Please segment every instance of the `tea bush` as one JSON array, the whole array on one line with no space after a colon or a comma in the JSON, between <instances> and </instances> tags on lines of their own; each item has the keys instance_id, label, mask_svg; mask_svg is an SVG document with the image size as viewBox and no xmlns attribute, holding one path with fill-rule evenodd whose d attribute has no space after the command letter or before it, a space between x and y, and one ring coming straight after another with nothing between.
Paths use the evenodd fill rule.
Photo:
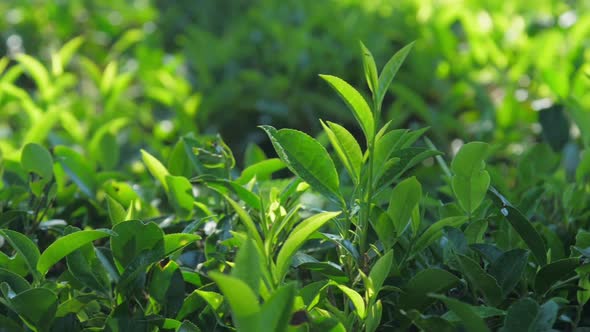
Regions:
<instances>
[{"instance_id":1,"label":"tea bush","mask_svg":"<svg viewBox=\"0 0 590 332\"><path fill-rule=\"evenodd\" d=\"M588 65L587 38L590 28L589 1L522 0L506 5L506 1L452 0L448 1L420 0L387 1L371 0L291 0L223 1L223 7L212 1L87 0L83 3L68 1L5 0L0 5L4 20L0 20L0 35L7 40L7 52L22 50L50 64L49 55L64 42L82 34L86 39L79 52L103 68L116 57L121 68L155 69L170 55L182 64L174 77L183 77L194 90L202 93L202 105L192 125L202 132L221 134L239 157L243 156L247 142L254 141L269 151L271 146L256 125L261 124L295 128L316 135L323 130L316 117L328 118L351 128L353 134L360 134L354 127L354 120L332 97L328 88L315 78L318 73L337 73L356 87L363 84L362 65L356 53L358 40L364 40L381 64L387 60L391 51L416 40L414 53L392 86L383 111L384 119L393 120L394 127L417 128L430 125L430 138L447 154L454 140L477 140L497 143L507 158L514 159L525 145L541 140L548 129L557 142L568 140L568 120L574 108L566 101L573 96L584 110L590 106L586 92ZM26 81L18 84L29 88L31 83ZM126 41L118 42L127 31ZM566 125L550 126L558 121Z\"/></svg>"},{"instance_id":2,"label":"tea bush","mask_svg":"<svg viewBox=\"0 0 590 332\"><path fill-rule=\"evenodd\" d=\"M335 92L355 120L355 127L320 119L323 136L317 139L299 130L260 126L278 156L270 157L253 143L247 148L239 170L235 156L219 135L198 135L192 126L201 98L178 73L175 62L136 70L121 69L115 56L105 65L75 54L83 39L74 39L55 52L49 65L28 55L16 56L16 66L3 59L0 82L3 129L0 193L0 292L0 326L7 331L68 331L91 330L124 331L388 331L393 330L456 331L514 331L587 330L588 320L590 236L588 229L590 192L589 117L576 91L565 100L580 133L563 141L546 135L547 143L532 145L517 161L507 160L503 145L476 141L465 144L449 155L438 150L428 128L402 129L387 117L384 102L403 62L417 53L412 43L398 50L379 71L370 50L361 43L361 61L369 99L362 90L333 75L317 77ZM34 83L32 91L21 88L18 80L29 77Z\"/></svg>"}]
</instances>

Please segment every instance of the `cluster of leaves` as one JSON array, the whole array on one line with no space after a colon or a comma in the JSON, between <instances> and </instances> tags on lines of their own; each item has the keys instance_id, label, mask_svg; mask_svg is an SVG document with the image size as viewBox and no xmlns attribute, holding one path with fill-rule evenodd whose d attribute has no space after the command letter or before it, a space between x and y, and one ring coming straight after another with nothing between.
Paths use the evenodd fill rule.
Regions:
<instances>
[{"instance_id":1,"label":"cluster of leaves","mask_svg":"<svg viewBox=\"0 0 590 332\"><path fill-rule=\"evenodd\" d=\"M315 78L318 72L338 73L354 86L362 85L363 75L355 50L357 41L364 40L379 61L387 60L390 51L417 39L416 52L391 88L396 95L384 110L384 118L391 120L394 127L431 126L430 136L441 150L447 152L452 139L492 141L502 144L503 152L514 158L511 143L529 142L540 138L537 122L544 123L543 128L576 111L568 99L574 96L584 109L590 108L590 100L585 92L588 88L587 37L590 32L590 9L588 1L525 0L508 6L501 0L479 1L475 0L459 1L409 0L397 1L333 0L320 2L312 0L264 0L226 3L222 9L215 2L182 0L172 2L152 1L87 0L84 4L72 2L5 0L0 5L6 17L0 24L3 39L20 39L24 50L38 58L43 58L62 42L83 33L87 41L80 52L97 63L108 56L109 47L129 28L139 44L126 52L140 68L158 66L164 54L182 55L185 60L188 80L194 89L203 93L203 109L197 116L199 126L220 133L240 157L247 142L253 140L268 147L266 137L254 126L261 123L303 129L315 135L323 129L316 119L318 114L349 127L356 136L353 117L342 111L325 86ZM568 139L569 131L564 130L557 137ZM552 103L558 107L538 113Z\"/></svg>"},{"instance_id":2,"label":"cluster of leaves","mask_svg":"<svg viewBox=\"0 0 590 332\"><path fill-rule=\"evenodd\" d=\"M9 331L107 330L112 331L223 331L300 331L457 330L548 331L552 329L582 329L590 323L585 305L590 297L590 226L590 170L589 137L582 117L576 119L584 137L567 143L586 148L579 158L566 158L542 143L526 152L513 172L499 160L487 165L496 148L480 141L464 144L448 164L425 134L428 129L396 129L390 121L382 123L382 104L392 82L414 44L401 48L379 72L370 51L361 43L364 74L371 95L369 101L346 81L331 75L320 76L339 95L356 120L364 139L358 141L350 130L335 122L320 121L326 140L318 140L300 131L262 126L279 158L268 158L260 148L251 144L245 155L243 171L238 171L233 153L219 137L183 135L172 148L156 150L167 143L160 137L148 142L152 153L144 150L125 163L130 169L116 172L121 156L118 142L143 133L132 126L122 92L130 76L118 75L114 64L98 72L101 110L96 116L80 107L66 113L60 106L81 102L73 91L75 76L63 70L80 40L74 40L54 56L50 71L32 57L22 56L0 77L4 115L27 128L2 144L0 195L0 304L0 326ZM25 72L36 82L37 94L29 94L13 83ZM180 115L175 118L181 126L191 95L174 95ZM286 168L296 176L291 179L275 179L272 175ZM424 170L438 174L438 181L428 185ZM167 89L148 86L153 95L163 96Z\"/></svg>"}]
</instances>

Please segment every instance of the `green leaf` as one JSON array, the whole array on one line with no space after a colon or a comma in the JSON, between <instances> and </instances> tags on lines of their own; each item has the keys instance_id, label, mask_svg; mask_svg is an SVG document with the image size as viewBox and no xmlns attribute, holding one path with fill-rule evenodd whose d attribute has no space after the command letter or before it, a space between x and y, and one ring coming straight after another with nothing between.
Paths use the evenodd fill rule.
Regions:
<instances>
[{"instance_id":1,"label":"green leaf","mask_svg":"<svg viewBox=\"0 0 590 332\"><path fill-rule=\"evenodd\" d=\"M162 305L163 313L161 313L167 317L174 316L180 309L184 301L185 289L185 285L180 268L176 262L171 260L166 265L162 266L162 263L156 264L150 269L151 275L151 279L148 287L146 287L151 297Z\"/></svg>"},{"instance_id":2,"label":"green leaf","mask_svg":"<svg viewBox=\"0 0 590 332\"><path fill-rule=\"evenodd\" d=\"M164 259L164 253L160 242L152 248L140 251L124 268L116 285L116 290L126 296L129 296L139 289L142 289L145 282L146 274L146 270L150 265Z\"/></svg>"},{"instance_id":3,"label":"green leaf","mask_svg":"<svg viewBox=\"0 0 590 332\"><path fill-rule=\"evenodd\" d=\"M223 302L223 297L220 293L199 290L195 290L184 298L183 304L176 317L177 320L181 320L186 318L187 316L196 311L205 308L205 303L203 303L203 299L209 305L215 313L221 306Z\"/></svg>"},{"instance_id":4,"label":"green leaf","mask_svg":"<svg viewBox=\"0 0 590 332\"><path fill-rule=\"evenodd\" d=\"M467 222L468 218L461 216L454 216L445 218L429 226L420 236L415 242L412 251L415 253L419 253L421 252L437 240L443 235L443 227L458 227L464 223Z\"/></svg>"},{"instance_id":5,"label":"green leaf","mask_svg":"<svg viewBox=\"0 0 590 332\"><path fill-rule=\"evenodd\" d=\"M484 270L476 261L465 255L457 254L456 256L460 267L463 273L469 281L474 287L476 289L482 293L488 303L494 306L499 304L502 299L502 290L498 284L498 281Z\"/></svg>"},{"instance_id":6,"label":"green leaf","mask_svg":"<svg viewBox=\"0 0 590 332\"><path fill-rule=\"evenodd\" d=\"M542 267L536 274L534 288L537 294L543 294L549 290L554 284L570 275L574 274L576 268L580 266L580 259L576 256L571 258L566 258L553 262Z\"/></svg>"},{"instance_id":7,"label":"green leaf","mask_svg":"<svg viewBox=\"0 0 590 332\"><path fill-rule=\"evenodd\" d=\"M373 158L375 165L382 165L388 160L392 153L400 148L403 142L403 137L407 134L408 130L406 129L395 129L397 130L392 130L382 135L376 140Z\"/></svg>"},{"instance_id":8,"label":"green leaf","mask_svg":"<svg viewBox=\"0 0 590 332\"><path fill-rule=\"evenodd\" d=\"M191 161L187 155L186 149L185 142L184 138L180 138L170 153L167 163L167 167L171 175L182 176L189 178L192 176L192 166Z\"/></svg>"},{"instance_id":9,"label":"green leaf","mask_svg":"<svg viewBox=\"0 0 590 332\"><path fill-rule=\"evenodd\" d=\"M98 239L113 235L112 231L102 230L86 230L69 234L59 238L48 247L39 258L37 265L37 269L41 275L45 275L52 266L68 255L86 244Z\"/></svg>"},{"instance_id":10,"label":"green leaf","mask_svg":"<svg viewBox=\"0 0 590 332\"><path fill-rule=\"evenodd\" d=\"M487 220L483 219L479 219L470 223L465 230L465 236L469 244L474 244L483 242L483 238L487 229L488 229L488 224Z\"/></svg>"},{"instance_id":11,"label":"green leaf","mask_svg":"<svg viewBox=\"0 0 590 332\"><path fill-rule=\"evenodd\" d=\"M96 188L96 184L95 171L83 157L74 150L65 146L58 146L54 148L54 152L56 159L60 164L71 179L77 184L81 191L89 197L93 199Z\"/></svg>"},{"instance_id":12,"label":"green leaf","mask_svg":"<svg viewBox=\"0 0 590 332\"><path fill-rule=\"evenodd\" d=\"M0 230L0 234L4 237L17 253L21 255L25 258L25 262L31 275L35 277L38 275L36 267L40 257L40 253L36 244L30 239L26 236L20 233L11 230L3 229L5 230Z\"/></svg>"},{"instance_id":13,"label":"green leaf","mask_svg":"<svg viewBox=\"0 0 590 332\"><path fill-rule=\"evenodd\" d=\"M264 247L262 239L254 222L247 212L236 202L227 196L225 194L224 197L229 203L236 212L242 221L247 231L249 236L253 238L260 251L262 251Z\"/></svg>"},{"instance_id":14,"label":"green leaf","mask_svg":"<svg viewBox=\"0 0 590 332\"><path fill-rule=\"evenodd\" d=\"M266 153L265 155L264 150L257 145L251 142L247 145L244 155L244 165L248 167L255 164L265 160L267 159Z\"/></svg>"},{"instance_id":15,"label":"green leaf","mask_svg":"<svg viewBox=\"0 0 590 332\"><path fill-rule=\"evenodd\" d=\"M586 148L590 148L590 113L587 108L581 105L579 101L574 98L569 98L566 102L568 112L581 132L582 139Z\"/></svg>"},{"instance_id":16,"label":"green leaf","mask_svg":"<svg viewBox=\"0 0 590 332\"><path fill-rule=\"evenodd\" d=\"M302 132L289 129L282 129L277 131L275 128L268 126L260 126L268 135L277 153L283 162L285 162L291 171L309 184L314 189L336 202L341 203L342 199L339 187L339 177L333 162L325 148L313 138Z\"/></svg>"},{"instance_id":17,"label":"green leaf","mask_svg":"<svg viewBox=\"0 0 590 332\"><path fill-rule=\"evenodd\" d=\"M110 196L111 195L106 194L107 208L109 216L109 220L110 219L113 226L117 224L126 220L126 216L127 214L123 206L116 200Z\"/></svg>"},{"instance_id":18,"label":"green leaf","mask_svg":"<svg viewBox=\"0 0 590 332\"><path fill-rule=\"evenodd\" d=\"M376 94L376 105L381 105L383 101L385 95L388 90L390 85L399 69L406 58L411 49L413 48L414 42L412 42L394 54L386 64L382 70L378 80L378 86Z\"/></svg>"},{"instance_id":19,"label":"green leaf","mask_svg":"<svg viewBox=\"0 0 590 332\"><path fill-rule=\"evenodd\" d=\"M22 151L21 158L21 164L23 168L26 172L31 172L36 174L42 177L46 181L50 180L53 176L53 159L49 151L42 146L38 144L34 143L30 143L25 145Z\"/></svg>"},{"instance_id":20,"label":"green leaf","mask_svg":"<svg viewBox=\"0 0 590 332\"><path fill-rule=\"evenodd\" d=\"M98 251L90 242L77 250L67 255L66 260L67 267L72 276L86 286L93 290L107 294L111 291L109 278L107 268L99 258Z\"/></svg>"},{"instance_id":21,"label":"green leaf","mask_svg":"<svg viewBox=\"0 0 590 332\"><path fill-rule=\"evenodd\" d=\"M235 265L231 273L231 275L245 282L255 294L258 294L261 278L260 256L255 244L252 239L248 238L242 245L236 256Z\"/></svg>"},{"instance_id":22,"label":"green leaf","mask_svg":"<svg viewBox=\"0 0 590 332\"><path fill-rule=\"evenodd\" d=\"M275 290L270 298L264 303L261 309L259 321L259 331L277 331L275 332L287 331L291 318L296 290L294 283L289 283Z\"/></svg>"},{"instance_id":23,"label":"green leaf","mask_svg":"<svg viewBox=\"0 0 590 332\"><path fill-rule=\"evenodd\" d=\"M20 293L31 288L29 282L21 276L17 274L12 271L6 269L0 268L0 284L6 282L15 293Z\"/></svg>"},{"instance_id":24,"label":"green leaf","mask_svg":"<svg viewBox=\"0 0 590 332\"><path fill-rule=\"evenodd\" d=\"M389 206L387 211L393 222L398 235L402 234L408 225L413 211L420 201L422 194L422 190L421 185L415 177L410 177L399 183L393 190L391 194Z\"/></svg>"},{"instance_id":25,"label":"green leaf","mask_svg":"<svg viewBox=\"0 0 590 332\"><path fill-rule=\"evenodd\" d=\"M372 280L373 292L374 296L377 296L382 287L385 280L389 275L393 262L393 252L394 251L390 250L377 260L373 266L369 274L369 278Z\"/></svg>"},{"instance_id":26,"label":"green leaf","mask_svg":"<svg viewBox=\"0 0 590 332\"><path fill-rule=\"evenodd\" d=\"M540 306L533 300L529 298L523 298L511 305L508 310L504 322L504 326L498 331L503 332L547 332L554 331L553 326L556 320L558 312L558 306L555 302L551 300Z\"/></svg>"},{"instance_id":27,"label":"green leaf","mask_svg":"<svg viewBox=\"0 0 590 332\"><path fill-rule=\"evenodd\" d=\"M366 320L365 319L366 328L366 332L372 332L376 331L379 326L381 322L382 312L383 308L381 300L377 300L374 304L369 307Z\"/></svg>"},{"instance_id":28,"label":"green leaf","mask_svg":"<svg viewBox=\"0 0 590 332\"><path fill-rule=\"evenodd\" d=\"M543 265L547 263L546 249L544 240L532 225L520 211L512 206L505 198L492 187L490 187L490 192L496 206L500 209L500 213L506 218L528 246L538 264Z\"/></svg>"},{"instance_id":29,"label":"green leaf","mask_svg":"<svg viewBox=\"0 0 590 332\"><path fill-rule=\"evenodd\" d=\"M363 320L365 319L367 314L366 310L365 303L361 295L356 291L344 285L333 282L332 284L339 288L351 301L355 308L355 310L360 319Z\"/></svg>"},{"instance_id":30,"label":"green leaf","mask_svg":"<svg viewBox=\"0 0 590 332\"><path fill-rule=\"evenodd\" d=\"M180 176L176 176L166 175L165 177L167 192L169 198L177 213L181 218L185 218L189 216L193 209L195 199L192 192L192 186L188 179L184 177Z\"/></svg>"},{"instance_id":31,"label":"green leaf","mask_svg":"<svg viewBox=\"0 0 590 332\"><path fill-rule=\"evenodd\" d=\"M360 175L363 159L361 148L352 134L343 127L337 124L327 121L328 126L322 121L321 123L333 147L341 161L344 165L354 183L358 184L360 180Z\"/></svg>"},{"instance_id":32,"label":"green leaf","mask_svg":"<svg viewBox=\"0 0 590 332\"><path fill-rule=\"evenodd\" d=\"M64 44L59 50L57 54L57 58L58 58L60 63L58 67L62 68L68 65L71 59L80 47L84 41L84 36L78 36L73 38ZM55 74L61 74L61 70L57 70Z\"/></svg>"},{"instance_id":33,"label":"green leaf","mask_svg":"<svg viewBox=\"0 0 590 332\"><path fill-rule=\"evenodd\" d=\"M89 301L81 301L80 298L73 297L64 301L60 304L59 305L56 313L55 316L59 318L59 317L63 317L69 314L74 313L72 314L77 314L87 305Z\"/></svg>"},{"instance_id":34,"label":"green leaf","mask_svg":"<svg viewBox=\"0 0 590 332\"><path fill-rule=\"evenodd\" d=\"M36 85L44 100L48 100L51 99L51 89L52 85L49 73L43 64L33 57L23 53L19 53L15 58L19 63L33 79Z\"/></svg>"},{"instance_id":35,"label":"green leaf","mask_svg":"<svg viewBox=\"0 0 590 332\"><path fill-rule=\"evenodd\" d=\"M375 125L373 116L371 109L362 95L354 88L345 81L337 77L330 75L320 75L340 96L350 109L364 132L367 142L372 142L375 132Z\"/></svg>"},{"instance_id":36,"label":"green leaf","mask_svg":"<svg viewBox=\"0 0 590 332\"><path fill-rule=\"evenodd\" d=\"M388 213L377 206L374 206L372 210L373 217L370 220L371 225L375 231L379 239L382 243L385 249L389 249L393 247L393 246L397 240L394 224L390 217Z\"/></svg>"},{"instance_id":37,"label":"green leaf","mask_svg":"<svg viewBox=\"0 0 590 332\"><path fill-rule=\"evenodd\" d=\"M195 325L191 322L186 320L177 328L176 332L201 332L201 330Z\"/></svg>"},{"instance_id":38,"label":"green leaf","mask_svg":"<svg viewBox=\"0 0 590 332\"><path fill-rule=\"evenodd\" d=\"M164 254L164 234L161 228L153 222L145 224L137 220L129 220L115 225L112 230L118 235L111 238L110 244L113 257L120 267L124 267L128 265L143 251L147 251L161 246L161 253Z\"/></svg>"},{"instance_id":39,"label":"green leaf","mask_svg":"<svg viewBox=\"0 0 590 332\"><path fill-rule=\"evenodd\" d=\"M511 292L521 279L522 275L525 270L528 260L528 252L522 249L514 249L504 253L493 262L490 265L489 272L497 281L502 290L504 297L505 297Z\"/></svg>"},{"instance_id":40,"label":"green leaf","mask_svg":"<svg viewBox=\"0 0 590 332\"><path fill-rule=\"evenodd\" d=\"M277 257L276 263L275 276L275 281L281 281L287 272L293 256L304 243L308 237L320 228L327 222L340 214L342 212L323 212L308 218L296 226L285 241Z\"/></svg>"},{"instance_id":41,"label":"green leaf","mask_svg":"<svg viewBox=\"0 0 590 332\"><path fill-rule=\"evenodd\" d=\"M259 320L260 306L256 295L245 282L235 277L224 275L220 273L210 272L210 278L215 281L226 299L230 306L235 326L239 331L250 332L255 332L259 331Z\"/></svg>"},{"instance_id":42,"label":"green leaf","mask_svg":"<svg viewBox=\"0 0 590 332\"><path fill-rule=\"evenodd\" d=\"M467 304L457 300L440 295L429 295L432 297L441 301L460 318L467 331L476 331L480 332L490 331L482 318L478 316L476 312L473 307Z\"/></svg>"},{"instance_id":43,"label":"green leaf","mask_svg":"<svg viewBox=\"0 0 590 332\"><path fill-rule=\"evenodd\" d=\"M506 312L502 310L498 309L494 307L482 306L471 306L472 310L480 317L484 319L494 317L501 316L505 316ZM460 322L461 320L453 311L449 311L440 317L448 321L453 322Z\"/></svg>"},{"instance_id":44,"label":"green leaf","mask_svg":"<svg viewBox=\"0 0 590 332\"><path fill-rule=\"evenodd\" d=\"M20 293L14 297L9 299L10 307L26 322L29 327L33 327L38 331L49 331L56 314L58 305L58 299L55 293L48 289L44 288L33 288Z\"/></svg>"},{"instance_id":45,"label":"green leaf","mask_svg":"<svg viewBox=\"0 0 590 332\"><path fill-rule=\"evenodd\" d=\"M201 236L196 234L180 233L174 233L172 234L168 234L164 235L164 252L168 255L201 239Z\"/></svg>"},{"instance_id":46,"label":"green leaf","mask_svg":"<svg viewBox=\"0 0 590 332\"><path fill-rule=\"evenodd\" d=\"M479 142L471 142L462 146L453 160L451 167L454 173L452 180L452 188L462 208L469 214L476 210L484 199L490 183L490 178L489 174L485 169L485 159L487 155L489 146L485 143Z\"/></svg>"},{"instance_id":47,"label":"green leaf","mask_svg":"<svg viewBox=\"0 0 590 332\"><path fill-rule=\"evenodd\" d=\"M365 78L369 88L371 92L375 95L378 89L378 77L376 65L372 54L368 48L360 41L360 45L363 57L363 63Z\"/></svg>"},{"instance_id":48,"label":"green leaf","mask_svg":"<svg viewBox=\"0 0 590 332\"><path fill-rule=\"evenodd\" d=\"M166 176L170 174L166 168L161 162L146 151L142 149L141 151L142 157L143 162L147 167L150 173L161 183L164 188L167 193L168 191L168 184L166 180Z\"/></svg>"},{"instance_id":49,"label":"green leaf","mask_svg":"<svg viewBox=\"0 0 590 332\"><path fill-rule=\"evenodd\" d=\"M116 167L119 161L120 153L118 144L115 136L109 132L105 132L100 135L97 142L96 150L92 151L95 157L102 167L102 168L106 170L110 170Z\"/></svg>"},{"instance_id":50,"label":"green leaf","mask_svg":"<svg viewBox=\"0 0 590 332\"><path fill-rule=\"evenodd\" d=\"M421 271L412 277L403 289L404 291L400 296L400 307L405 310L412 309L422 310L428 307L433 301L428 295L430 293L441 293L446 291L461 281L457 277L448 271L436 268L430 268Z\"/></svg>"},{"instance_id":51,"label":"green leaf","mask_svg":"<svg viewBox=\"0 0 590 332\"><path fill-rule=\"evenodd\" d=\"M253 178L256 177L260 181L264 180L268 180L272 174L286 167L284 162L277 158L270 158L272 159L263 160L259 162L253 164L243 170L239 178L235 182L239 184L244 185Z\"/></svg>"}]
</instances>

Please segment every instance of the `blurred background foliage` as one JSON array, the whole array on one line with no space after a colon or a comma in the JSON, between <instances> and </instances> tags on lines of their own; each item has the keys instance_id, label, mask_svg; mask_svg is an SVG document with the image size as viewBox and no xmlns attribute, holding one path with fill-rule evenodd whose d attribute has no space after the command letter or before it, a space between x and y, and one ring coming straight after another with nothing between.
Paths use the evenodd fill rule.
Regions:
<instances>
[{"instance_id":1,"label":"blurred background foliage","mask_svg":"<svg viewBox=\"0 0 590 332\"><path fill-rule=\"evenodd\" d=\"M521 153L530 142L548 140L555 151L578 150L581 134L589 130L590 106L590 2L583 0L560 1L544 0L503 1L415 0L293 0L221 1L95 0L67 1L4 0L0 4L1 53L6 55L0 63L0 148L5 156L15 155L27 141L80 146L89 152L105 140L115 141L121 148L121 158L138 159L138 147L148 146L165 157L178 136L189 133L220 134L239 157L250 141L271 148L257 124L297 128L313 134L321 131L316 118L330 118L354 129L351 115L316 75L327 72L344 78L354 86L363 87L362 64L358 55L360 39L370 48L381 66L392 53L415 39L416 45L392 86L393 97L386 101L384 115L397 127L431 126L429 135L440 149L450 151L463 140L482 140L495 143L500 156ZM28 54L39 62L18 54Z\"/></svg>"}]
</instances>

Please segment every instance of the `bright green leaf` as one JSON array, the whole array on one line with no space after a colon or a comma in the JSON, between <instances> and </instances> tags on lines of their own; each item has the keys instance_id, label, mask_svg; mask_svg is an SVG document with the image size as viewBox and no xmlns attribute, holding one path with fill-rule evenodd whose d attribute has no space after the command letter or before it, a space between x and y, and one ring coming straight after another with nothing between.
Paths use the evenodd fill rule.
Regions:
<instances>
[{"instance_id":1,"label":"bright green leaf","mask_svg":"<svg viewBox=\"0 0 590 332\"><path fill-rule=\"evenodd\" d=\"M295 227L286 240L278 254L276 262L275 278L278 281L282 280L284 276L287 272L293 256L304 243L308 237L324 225L325 223L339 215L342 212L323 212L308 218Z\"/></svg>"},{"instance_id":2,"label":"bright green leaf","mask_svg":"<svg viewBox=\"0 0 590 332\"><path fill-rule=\"evenodd\" d=\"M149 171L162 185L168 193L168 185L166 181L166 175L170 175L168 171L161 162L146 151L142 149L141 151L142 157L143 162L147 167Z\"/></svg>"},{"instance_id":3,"label":"bright green leaf","mask_svg":"<svg viewBox=\"0 0 590 332\"><path fill-rule=\"evenodd\" d=\"M277 131L275 128L268 126L260 126L268 135L277 153L283 162L285 162L291 171L308 183L314 189L339 203L342 201L339 185L339 177L333 162L325 148L313 138L302 132L290 129L282 129Z\"/></svg>"},{"instance_id":4,"label":"bright green leaf","mask_svg":"<svg viewBox=\"0 0 590 332\"><path fill-rule=\"evenodd\" d=\"M362 95L354 88L345 81L337 77L330 75L320 75L339 95L353 113L357 121L360 125L365 135L367 142L371 142L375 133L375 125L373 116L371 109Z\"/></svg>"},{"instance_id":5,"label":"bright green leaf","mask_svg":"<svg viewBox=\"0 0 590 332\"><path fill-rule=\"evenodd\" d=\"M260 284L261 276L260 256L255 244L252 239L248 238L242 245L236 256L235 265L232 271L231 275L245 282L255 294L258 294Z\"/></svg>"},{"instance_id":6,"label":"bright green leaf","mask_svg":"<svg viewBox=\"0 0 590 332\"><path fill-rule=\"evenodd\" d=\"M372 54L368 48L360 41L360 45L363 57L363 63L365 78L369 88L372 93L375 94L378 88L378 75L376 65Z\"/></svg>"},{"instance_id":7,"label":"bright green leaf","mask_svg":"<svg viewBox=\"0 0 590 332\"><path fill-rule=\"evenodd\" d=\"M271 296L263 305L260 312L259 331L277 331L275 332L287 331L291 318L292 308L293 310L294 299L296 291L294 283L289 283L274 291L274 292Z\"/></svg>"},{"instance_id":8,"label":"bright green leaf","mask_svg":"<svg viewBox=\"0 0 590 332\"><path fill-rule=\"evenodd\" d=\"M83 231L75 232L59 238L48 247L39 258L36 268L44 276L51 267L69 254L86 244L98 239L113 235L112 231L100 230L85 230Z\"/></svg>"},{"instance_id":9,"label":"bright green leaf","mask_svg":"<svg viewBox=\"0 0 590 332\"><path fill-rule=\"evenodd\" d=\"M378 79L378 86L376 94L376 104L381 105L383 101L385 95L388 90L390 85L402 64L406 58L411 49L413 48L414 42L412 42L394 54L386 64L383 68Z\"/></svg>"},{"instance_id":10,"label":"bright green leaf","mask_svg":"<svg viewBox=\"0 0 590 332\"><path fill-rule=\"evenodd\" d=\"M40 176L46 181L50 180L53 176L53 159L49 151L42 146L38 144L34 143L30 143L25 145L22 151L21 160L21 164L25 171L35 173Z\"/></svg>"},{"instance_id":11,"label":"bright green leaf","mask_svg":"<svg viewBox=\"0 0 590 332\"><path fill-rule=\"evenodd\" d=\"M422 189L421 185L415 177L410 177L397 184L391 193L389 206L387 211L393 222L398 235L402 234L408 225L413 211L420 201L422 194Z\"/></svg>"},{"instance_id":12,"label":"bright green leaf","mask_svg":"<svg viewBox=\"0 0 590 332\"><path fill-rule=\"evenodd\" d=\"M327 125L322 121L321 123L333 147L341 161L345 166L354 183L358 184L360 180L360 176L363 159L361 148L352 134L342 126L328 121Z\"/></svg>"},{"instance_id":13,"label":"bright green leaf","mask_svg":"<svg viewBox=\"0 0 590 332\"><path fill-rule=\"evenodd\" d=\"M229 276L219 273L211 272L210 276L217 284L230 306L234 323L239 331L250 332L257 332L259 327L258 324L259 319L260 307L257 297L245 282L235 277Z\"/></svg>"}]
</instances>

